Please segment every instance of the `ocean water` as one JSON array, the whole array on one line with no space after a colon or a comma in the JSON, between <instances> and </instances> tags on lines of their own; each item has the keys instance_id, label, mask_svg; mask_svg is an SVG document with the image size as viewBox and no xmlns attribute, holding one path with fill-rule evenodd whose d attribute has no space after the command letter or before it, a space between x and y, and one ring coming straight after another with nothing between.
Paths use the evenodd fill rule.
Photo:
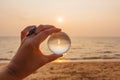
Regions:
<instances>
[{"instance_id":1,"label":"ocean water","mask_svg":"<svg viewBox=\"0 0 120 80\"><path fill-rule=\"evenodd\" d=\"M66 53L64 55L60 60L70 60L74 61L81 60L109 60L107 59L114 60L112 59L120 60L120 37L84 37L86 38L80 37L71 37L71 44L72 42L70 50ZM16 54L18 47L19 49L20 42L20 38L18 37L0 37L0 61L8 61L12 59L12 57ZM48 48L47 45L47 40L43 42L40 47L43 53L47 55L51 54L51 53Z\"/></svg>"}]
</instances>

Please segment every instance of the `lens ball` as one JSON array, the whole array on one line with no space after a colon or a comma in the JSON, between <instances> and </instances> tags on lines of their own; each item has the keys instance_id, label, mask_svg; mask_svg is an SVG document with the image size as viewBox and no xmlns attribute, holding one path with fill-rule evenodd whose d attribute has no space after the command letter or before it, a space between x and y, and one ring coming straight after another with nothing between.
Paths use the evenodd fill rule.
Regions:
<instances>
[{"instance_id":1,"label":"lens ball","mask_svg":"<svg viewBox=\"0 0 120 80\"><path fill-rule=\"evenodd\" d=\"M66 33L62 32L57 32L59 33L53 33L48 40L47 45L48 43L48 47L50 51L56 54L62 54L66 52L70 49L71 43L71 41L69 37Z\"/></svg>"}]
</instances>

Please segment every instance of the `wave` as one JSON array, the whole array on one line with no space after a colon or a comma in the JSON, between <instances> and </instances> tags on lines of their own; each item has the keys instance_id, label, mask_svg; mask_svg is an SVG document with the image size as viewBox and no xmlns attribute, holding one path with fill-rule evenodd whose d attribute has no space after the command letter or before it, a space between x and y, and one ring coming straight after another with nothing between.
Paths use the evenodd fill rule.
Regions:
<instances>
[{"instance_id":1,"label":"wave","mask_svg":"<svg viewBox=\"0 0 120 80\"><path fill-rule=\"evenodd\" d=\"M0 58L1 61L9 61L11 59L5 58Z\"/></svg>"},{"instance_id":2,"label":"wave","mask_svg":"<svg viewBox=\"0 0 120 80\"><path fill-rule=\"evenodd\" d=\"M77 58L60 58L60 60L93 60L91 59L96 60L99 59L97 60L102 59L120 59L119 57L111 56L113 57L109 56L99 56L97 57L89 57Z\"/></svg>"}]
</instances>

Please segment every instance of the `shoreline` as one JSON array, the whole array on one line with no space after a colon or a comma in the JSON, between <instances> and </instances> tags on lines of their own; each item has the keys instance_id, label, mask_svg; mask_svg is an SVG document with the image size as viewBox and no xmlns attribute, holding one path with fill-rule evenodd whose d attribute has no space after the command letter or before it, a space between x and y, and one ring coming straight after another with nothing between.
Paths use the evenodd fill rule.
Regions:
<instances>
[{"instance_id":1,"label":"shoreline","mask_svg":"<svg viewBox=\"0 0 120 80\"><path fill-rule=\"evenodd\" d=\"M62 63L67 62L120 62L120 59L94 59L82 60L84 59L78 60L63 60L57 59L59 60L56 60L50 63L59 63L64 62ZM6 63L6 64L10 62L10 60L0 60L0 65L2 63Z\"/></svg>"}]
</instances>

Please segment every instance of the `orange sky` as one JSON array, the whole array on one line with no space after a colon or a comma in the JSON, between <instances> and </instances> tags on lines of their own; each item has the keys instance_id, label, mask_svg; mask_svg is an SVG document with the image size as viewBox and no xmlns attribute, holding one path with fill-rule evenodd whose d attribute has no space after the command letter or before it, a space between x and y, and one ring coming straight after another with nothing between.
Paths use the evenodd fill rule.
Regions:
<instances>
[{"instance_id":1,"label":"orange sky","mask_svg":"<svg viewBox=\"0 0 120 80\"><path fill-rule=\"evenodd\" d=\"M19 36L20 34L20 32L25 26L35 24L35 25L44 24L51 24L62 28L64 32L68 33L71 36L120 36L120 0L0 0L0 36ZM58 24L57 19L59 17L63 18L63 22Z\"/></svg>"}]
</instances>

